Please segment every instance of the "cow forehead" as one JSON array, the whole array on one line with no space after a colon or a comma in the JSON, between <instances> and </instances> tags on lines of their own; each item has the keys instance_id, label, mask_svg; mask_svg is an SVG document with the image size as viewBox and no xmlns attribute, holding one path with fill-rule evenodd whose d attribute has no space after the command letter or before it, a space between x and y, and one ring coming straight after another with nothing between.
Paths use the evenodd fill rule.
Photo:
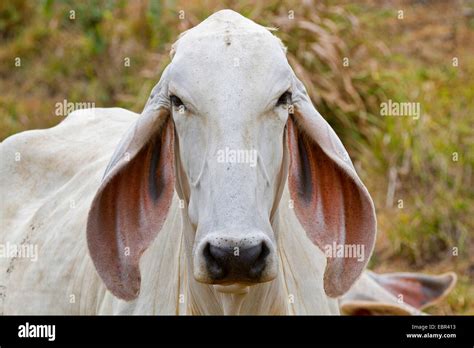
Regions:
<instances>
[{"instance_id":1,"label":"cow forehead","mask_svg":"<svg viewBox=\"0 0 474 348\"><path fill-rule=\"evenodd\" d=\"M204 97L215 92L221 95L240 93L242 97L249 94L269 93L275 85L283 84L288 81L291 70L288 64L283 46L280 41L265 28L232 11L221 11L187 32L176 42L170 78L193 93L203 93L200 97ZM217 15L221 12L225 12L221 15Z\"/></svg>"},{"instance_id":2,"label":"cow forehead","mask_svg":"<svg viewBox=\"0 0 474 348\"><path fill-rule=\"evenodd\" d=\"M222 10L212 15L198 25L181 34L178 43L199 38L218 36L224 38L227 44L231 43L232 38L240 34L244 35L246 34L265 35L269 38L277 39L273 37L267 28L262 26L231 10Z\"/></svg>"},{"instance_id":3,"label":"cow forehead","mask_svg":"<svg viewBox=\"0 0 474 348\"><path fill-rule=\"evenodd\" d=\"M265 28L249 19L234 11L228 9L215 12L215 13L208 17L201 23L190 30L197 32L216 32L230 29L247 30L264 30Z\"/></svg>"}]
</instances>

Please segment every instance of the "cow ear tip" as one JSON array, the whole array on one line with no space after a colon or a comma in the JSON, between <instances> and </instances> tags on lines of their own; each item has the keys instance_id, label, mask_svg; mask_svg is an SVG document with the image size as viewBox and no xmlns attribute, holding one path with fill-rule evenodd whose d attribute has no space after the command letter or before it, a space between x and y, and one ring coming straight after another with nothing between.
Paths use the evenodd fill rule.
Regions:
<instances>
[{"instance_id":1,"label":"cow ear tip","mask_svg":"<svg viewBox=\"0 0 474 348\"><path fill-rule=\"evenodd\" d=\"M446 278L450 278L452 282L456 282L458 277L457 278L457 274L455 272L449 271L451 272L447 272L442 275L446 277Z\"/></svg>"},{"instance_id":2,"label":"cow ear tip","mask_svg":"<svg viewBox=\"0 0 474 348\"><path fill-rule=\"evenodd\" d=\"M129 294L131 295L124 300L128 301L132 301L138 298L139 292L139 291L133 294Z\"/></svg>"},{"instance_id":3,"label":"cow ear tip","mask_svg":"<svg viewBox=\"0 0 474 348\"><path fill-rule=\"evenodd\" d=\"M131 301L135 300L138 296L140 292L140 289L133 291L128 291L126 290L114 293L113 294L120 299L128 302Z\"/></svg>"},{"instance_id":4,"label":"cow ear tip","mask_svg":"<svg viewBox=\"0 0 474 348\"><path fill-rule=\"evenodd\" d=\"M327 296L333 298L337 298L343 295L349 289L345 289L345 287L340 286L336 286L335 284L325 280L324 283L324 290Z\"/></svg>"},{"instance_id":5,"label":"cow ear tip","mask_svg":"<svg viewBox=\"0 0 474 348\"><path fill-rule=\"evenodd\" d=\"M340 268L343 266L334 261L334 259L329 259L325 270L323 282L326 295L332 298L336 298L341 296L348 292L353 285L358 280L365 268L365 267L354 269L348 269Z\"/></svg>"},{"instance_id":6,"label":"cow ear tip","mask_svg":"<svg viewBox=\"0 0 474 348\"><path fill-rule=\"evenodd\" d=\"M451 272L446 272L440 276L447 280L446 281L445 291L449 292L450 291L453 289L457 282L458 278L457 274L455 272L449 271Z\"/></svg>"},{"instance_id":7,"label":"cow ear tip","mask_svg":"<svg viewBox=\"0 0 474 348\"><path fill-rule=\"evenodd\" d=\"M138 281L130 281L127 283L132 285L126 285L122 283L114 284L117 286L107 286L107 287L112 294L116 297L122 300L127 301L132 301L136 299L139 295L140 293L140 276L138 276Z\"/></svg>"}]
</instances>

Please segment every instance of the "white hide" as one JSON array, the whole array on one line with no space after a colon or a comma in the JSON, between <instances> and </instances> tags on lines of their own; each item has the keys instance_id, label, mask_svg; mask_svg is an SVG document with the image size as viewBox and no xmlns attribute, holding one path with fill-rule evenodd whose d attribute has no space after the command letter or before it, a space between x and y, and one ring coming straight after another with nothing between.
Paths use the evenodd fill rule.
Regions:
<instances>
[{"instance_id":1,"label":"white hide","mask_svg":"<svg viewBox=\"0 0 474 348\"><path fill-rule=\"evenodd\" d=\"M183 219L176 195L163 229L141 259L142 286L139 297L133 302L120 301L108 292L96 272L87 250L85 231L89 206L100 183L110 157L121 137L134 122L139 115L123 109L111 108L107 109L92 109L74 112L57 126L49 129L23 132L7 139L0 145L1 209L0 243L37 245L39 254L36 262L26 258L0 258L0 313L5 314L223 314L228 297L237 295L218 292L212 286L195 282L184 252L184 232L191 227ZM323 253L309 241L288 204L282 204L279 212L278 241L278 256L280 272L274 281L250 287L249 292L242 301L240 314L335 314L339 313L337 301L326 296L323 289L323 275L326 261ZM286 188L281 202L288 202L289 196ZM21 161L15 161L15 153L21 153Z\"/></svg>"}]
</instances>

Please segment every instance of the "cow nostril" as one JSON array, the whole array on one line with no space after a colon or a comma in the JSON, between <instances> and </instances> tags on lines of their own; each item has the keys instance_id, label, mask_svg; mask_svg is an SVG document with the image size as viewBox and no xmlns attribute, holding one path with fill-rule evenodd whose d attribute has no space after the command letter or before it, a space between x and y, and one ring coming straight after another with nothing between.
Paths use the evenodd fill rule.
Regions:
<instances>
[{"instance_id":1,"label":"cow nostril","mask_svg":"<svg viewBox=\"0 0 474 348\"><path fill-rule=\"evenodd\" d=\"M270 252L269 248L267 246L263 241L260 245L260 251L255 261L252 265L249 270L249 274L250 278L257 278L261 276L261 274L266 266L266 259Z\"/></svg>"},{"instance_id":2,"label":"cow nostril","mask_svg":"<svg viewBox=\"0 0 474 348\"><path fill-rule=\"evenodd\" d=\"M209 274L213 279L218 280L224 278L226 274L224 259L225 258L224 251L217 247L213 246L208 242L203 250L203 254Z\"/></svg>"},{"instance_id":3,"label":"cow nostril","mask_svg":"<svg viewBox=\"0 0 474 348\"><path fill-rule=\"evenodd\" d=\"M247 268L252 266L259 258L262 252L262 244L264 243L260 243L260 244L249 247L244 248L242 247L238 248L238 253L235 255L239 257L237 261L245 268L246 266Z\"/></svg>"}]
</instances>

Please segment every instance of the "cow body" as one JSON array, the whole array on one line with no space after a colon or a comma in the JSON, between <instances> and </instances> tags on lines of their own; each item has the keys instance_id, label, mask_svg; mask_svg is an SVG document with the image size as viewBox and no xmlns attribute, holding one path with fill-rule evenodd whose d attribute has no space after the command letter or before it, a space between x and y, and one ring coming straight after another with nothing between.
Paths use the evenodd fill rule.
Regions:
<instances>
[{"instance_id":1,"label":"cow body","mask_svg":"<svg viewBox=\"0 0 474 348\"><path fill-rule=\"evenodd\" d=\"M192 233L175 194L165 225L141 260L142 284L140 295L135 301L127 302L118 299L108 292L97 274L88 252L85 232L89 207L113 152L122 135L131 127L139 115L123 109L112 108L75 111L57 126L50 129L23 132L7 139L1 145L1 193L2 199L0 240L2 244L37 246L38 256L36 262L29 258L12 256L0 258L0 288L2 293L0 307L1 314L224 314L226 304L234 294L226 294L216 291L214 286L196 282L193 278L188 259L185 254L186 233ZM243 300L240 314L338 314L337 302L325 295L322 284L325 261L324 254L309 241L289 205L284 203L280 207L274 226L278 239L279 276L273 281L252 286ZM289 195L285 188L281 202L289 202ZM20 161L14 160L19 152Z\"/></svg>"}]
</instances>

